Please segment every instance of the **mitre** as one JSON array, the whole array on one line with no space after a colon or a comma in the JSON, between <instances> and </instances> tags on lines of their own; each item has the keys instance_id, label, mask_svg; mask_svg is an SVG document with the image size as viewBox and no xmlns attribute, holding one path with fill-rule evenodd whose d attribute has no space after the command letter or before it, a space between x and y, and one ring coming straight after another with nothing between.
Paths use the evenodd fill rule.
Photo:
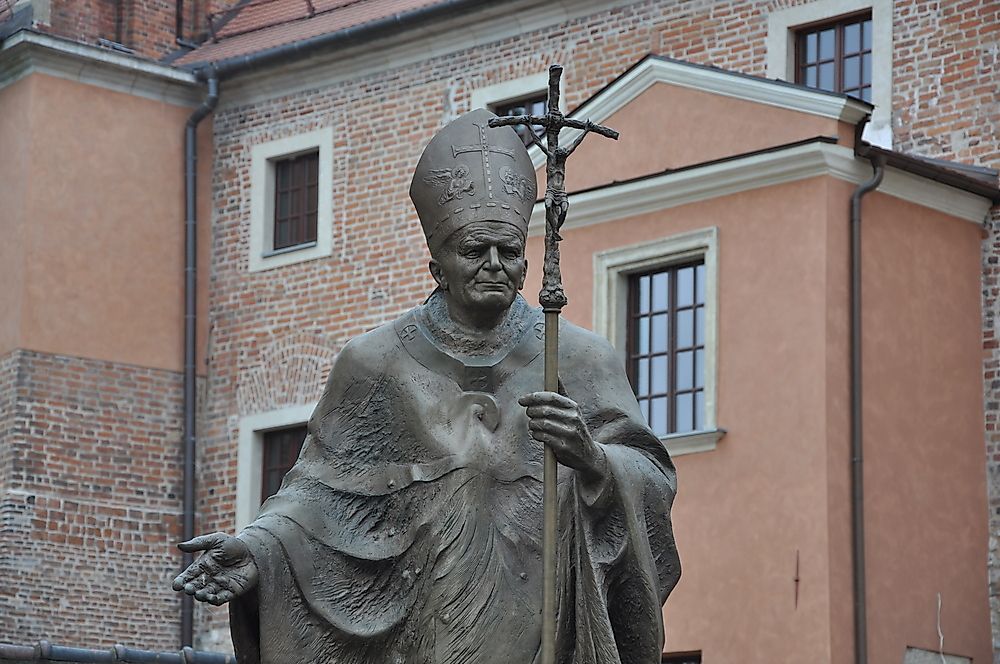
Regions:
<instances>
[{"instance_id":1,"label":"mitre","mask_svg":"<svg viewBox=\"0 0 1000 664\"><path fill-rule=\"evenodd\" d=\"M432 253L455 231L477 221L499 221L515 226L525 238L537 190L535 171L522 140L511 127L490 128L487 121L497 116L484 109L478 109L461 116L440 130L426 146L416 167L409 193L421 223L429 247Z\"/></svg>"}]
</instances>

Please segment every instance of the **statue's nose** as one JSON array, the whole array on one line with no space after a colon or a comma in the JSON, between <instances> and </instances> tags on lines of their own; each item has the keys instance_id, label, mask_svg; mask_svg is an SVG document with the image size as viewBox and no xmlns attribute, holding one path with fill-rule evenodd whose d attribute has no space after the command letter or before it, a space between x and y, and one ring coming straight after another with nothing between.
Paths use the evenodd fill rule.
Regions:
<instances>
[{"instance_id":1,"label":"statue's nose","mask_svg":"<svg viewBox=\"0 0 1000 664\"><path fill-rule=\"evenodd\" d=\"M498 247L492 246L489 249L487 265L486 266L488 270L496 271L501 269L501 265L497 248Z\"/></svg>"}]
</instances>

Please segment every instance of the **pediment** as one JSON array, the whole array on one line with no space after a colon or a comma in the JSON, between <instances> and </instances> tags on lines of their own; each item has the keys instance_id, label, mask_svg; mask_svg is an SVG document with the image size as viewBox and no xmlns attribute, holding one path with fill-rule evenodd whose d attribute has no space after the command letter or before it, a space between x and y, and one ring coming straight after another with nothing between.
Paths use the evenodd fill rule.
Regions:
<instances>
[{"instance_id":1,"label":"pediment","mask_svg":"<svg viewBox=\"0 0 1000 664\"><path fill-rule=\"evenodd\" d=\"M658 57L650 55L571 113L570 117L588 119L612 127L622 134L617 143L595 135L587 138L574 155L568 169L567 188L570 192L743 154L822 136L837 137L845 146L853 143L853 128L872 108L869 104L841 95L835 95L794 85ZM544 156L535 146L530 151L534 163L539 169L539 183L544 182ZM568 130L563 133L564 144L577 134Z\"/></svg>"}]
</instances>

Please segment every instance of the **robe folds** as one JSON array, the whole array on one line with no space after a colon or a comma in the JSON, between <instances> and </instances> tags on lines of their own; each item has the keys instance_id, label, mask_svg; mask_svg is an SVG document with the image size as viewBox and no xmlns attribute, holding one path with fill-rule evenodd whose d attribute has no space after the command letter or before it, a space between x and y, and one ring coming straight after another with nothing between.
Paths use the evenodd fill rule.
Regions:
<instances>
[{"instance_id":1,"label":"robe folds","mask_svg":"<svg viewBox=\"0 0 1000 664\"><path fill-rule=\"evenodd\" d=\"M230 602L231 626L239 662L258 664L533 664L539 661L541 614L542 446L529 437L527 415L516 399L542 388L542 314L519 298L511 308L509 338L492 357L460 359L426 324L426 305L349 342L339 355L311 421L302 452L278 493L265 502L257 519L238 536L249 545L260 572L257 589ZM569 468L558 469L559 531L557 649L558 664L652 664L660 661L663 639L661 607L681 574L669 516L677 481L669 455L644 422L618 357L606 340L563 321L560 333L560 375L563 392L577 402L594 439L605 448L608 469L602 482L588 486Z\"/></svg>"}]
</instances>

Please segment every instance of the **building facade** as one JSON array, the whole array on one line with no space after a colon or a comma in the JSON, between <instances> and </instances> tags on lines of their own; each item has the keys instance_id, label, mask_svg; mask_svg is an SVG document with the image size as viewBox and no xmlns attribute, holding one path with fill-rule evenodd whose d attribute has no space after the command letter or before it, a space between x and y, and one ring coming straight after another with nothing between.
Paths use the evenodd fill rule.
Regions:
<instances>
[{"instance_id":1,"label":"building facade","mask_svg":"<svg viewBox=\"0 0 1000 664\"><path fill-rule=\"evenodd\" d=\"M869 652L872 661L910 662L938 649L939 628L948 654L987 662L1000 635L996 504L996 270L994 173L974 168L1000 165L1000 111L996 99L1000 4L863 0L796 2L317 2L288 1L250 3L209 23L214 38L181 55L168 38L134 39L132 55L93 45L113 24L69 30L34 2L32 24L4 36L0 57L0 142L4 214L14 240L0 249L5 316L0 421L0 577L18 580L0 589L0 640L176 646L180 603L168 587L181 562L172 545L180 536L184 123L205 95L204 77L221 77L219 105L199 129L199 364L197 531L234 530L249 522L290 453L287 433L306 422L338 350L350 339L422 302L432 287L422 235L406 193L420 149L446 122L475 107L523 107L544 90L548 64L564 63L564 107L622 130L618 144L590 139L570 163L571 210L563 248L570 320L606 335L620 351L656 431L675 454L681 484L674 519L685 575L665 610L666 651L706 661L850 661L853 656L849 410L850 198L873 169L854 133L869 113L864 143L946 162L894 160L878 190L864 198L863 313L864 420ZM227 612L199 605L195 618L198 647L226 649ZM529 301L537 289L542 250L536 222L529 241ZM828 74L860 100L772 80L824 83ZM168 33L176 17L124 4Z\"/></svg>"}]
</instances>

